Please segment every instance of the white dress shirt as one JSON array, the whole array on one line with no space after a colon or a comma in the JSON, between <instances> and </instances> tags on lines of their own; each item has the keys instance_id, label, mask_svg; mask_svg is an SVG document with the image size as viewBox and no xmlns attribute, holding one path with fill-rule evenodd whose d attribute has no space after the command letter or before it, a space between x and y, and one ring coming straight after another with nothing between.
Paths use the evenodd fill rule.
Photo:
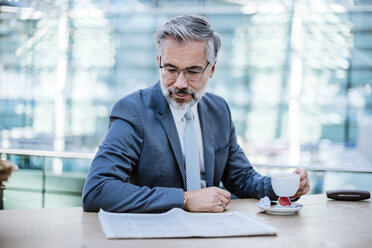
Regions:
<instances>
[{"instance_id":1,"label":"white dress shirt","mask_svg":"<svg viewBox=\"0 0 372 248\"><path fill-rule=\"evenodd\" d=\"M204 162L203 151L203 144L202 135L199 117L197 109L197 104L196 104L190 109L193 111L194 115L194 126L196 133L198 146L199 156L200 165L201 179L201 187L204 188L206 187L205 172ZM184 154L184 139L183 141L185 122L185 118L184 116L187 110L188 109L177 109L169 105L171 110L172 115L176 126L181 146L182 151Z\"/></svg>"}]
</instances>

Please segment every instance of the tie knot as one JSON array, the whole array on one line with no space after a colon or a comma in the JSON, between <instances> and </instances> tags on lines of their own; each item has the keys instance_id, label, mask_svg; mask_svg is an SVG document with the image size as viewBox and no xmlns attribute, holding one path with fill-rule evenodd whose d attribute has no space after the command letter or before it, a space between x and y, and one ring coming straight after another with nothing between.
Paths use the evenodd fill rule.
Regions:
<instances>
[{"instance_id":1,"label":"tie knot","mask_svg":"<svg viewBox=\"0 0 372 248\"><path fill-rule=\"evenodd\" d=\"M188 120L192 120L194 116L194 115L191 109L188 109L184 116L186 116L184 117Z\"/></svg>"}]
</instances>

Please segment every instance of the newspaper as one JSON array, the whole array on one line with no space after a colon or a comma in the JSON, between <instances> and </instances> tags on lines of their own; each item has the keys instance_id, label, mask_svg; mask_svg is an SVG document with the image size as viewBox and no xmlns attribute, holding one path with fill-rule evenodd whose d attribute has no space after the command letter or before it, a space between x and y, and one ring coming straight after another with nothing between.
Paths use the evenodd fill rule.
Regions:
<instances>
[{"instance_id":1,"label":"newspaper","mask_svg":"<svg viewBox=\"0 0 372 248\"><path fill-rule=\"evenodd\" d=\"M101 209L98 214L102 229L107 239L116 238L165 238L188 237L216 237L239 236L276 235L277 231L274 227L263 223L245 213L240 212L222 213L189 213L179 208L175 208L167 212L159 214L112 213Z\"/></svg>"}]
</instances>

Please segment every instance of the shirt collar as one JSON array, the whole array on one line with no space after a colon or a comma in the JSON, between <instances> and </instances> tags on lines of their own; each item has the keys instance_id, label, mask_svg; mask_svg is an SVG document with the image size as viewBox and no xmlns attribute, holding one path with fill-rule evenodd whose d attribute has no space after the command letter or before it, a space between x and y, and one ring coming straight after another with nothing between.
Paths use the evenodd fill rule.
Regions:
<instances>
[{"instance_id":1,"label":"shirt collar","mask_svg":"<svg viewBox=\"0 0 372 248\"><path fill-rule=\"evenodd\" d=\"M173 106L169 104L171 111L173 117L176 124L182 121L182 119L184 116L187 110L188 109L177 109L173 107ZM195 117L197 114L197 104L199 103L197 103L192 106L191 109L193 112Z\"/></svg>"}]
</instances>

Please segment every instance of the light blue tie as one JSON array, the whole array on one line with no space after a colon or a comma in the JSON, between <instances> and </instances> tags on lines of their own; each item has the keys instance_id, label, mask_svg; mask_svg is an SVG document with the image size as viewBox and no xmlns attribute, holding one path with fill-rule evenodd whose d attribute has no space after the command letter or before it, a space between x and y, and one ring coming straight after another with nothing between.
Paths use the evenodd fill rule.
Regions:
<instances>
[{"instance_id":1,"label":"light blue tie","mask_svg":"<svg viewBox=\"0 0 372 248\"><path fill-rule=\"evenodd\" d=\"M196 190L201 189L200 168L198 149L196 134L194 126L194 115L191 109L188 109L185 115L184 141L184 153L185 159L186 179L186 183L187 191Z\"/></svg>"}]
</instances>

